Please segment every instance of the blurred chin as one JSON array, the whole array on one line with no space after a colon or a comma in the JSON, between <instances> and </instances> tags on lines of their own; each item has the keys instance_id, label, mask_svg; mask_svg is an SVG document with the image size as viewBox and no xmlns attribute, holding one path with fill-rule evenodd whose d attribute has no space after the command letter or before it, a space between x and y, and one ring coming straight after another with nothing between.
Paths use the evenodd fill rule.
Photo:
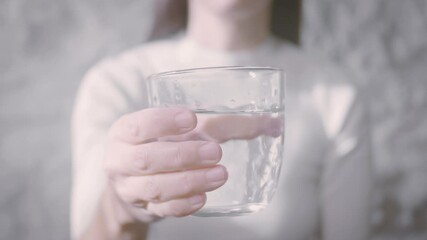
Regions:
<instances>
[{"instance_id":1,"label":"blurred chin","mask_svg":"<svg viewBox=\"0 0 427 240\"><path fill-rule=\"evenodd\" d=\"M272 0L194 0L192 1L199 2L211 11L217 13L215 14L223 15L223 17L247 17L262 11L269 5Z\"/></svg>"}]
</instances>

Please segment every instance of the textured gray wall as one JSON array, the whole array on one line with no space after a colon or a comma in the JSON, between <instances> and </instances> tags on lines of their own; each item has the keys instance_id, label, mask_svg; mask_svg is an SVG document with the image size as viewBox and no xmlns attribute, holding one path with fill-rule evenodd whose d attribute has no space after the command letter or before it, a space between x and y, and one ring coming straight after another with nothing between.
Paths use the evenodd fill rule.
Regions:
<instances>
[{"instance_id":1,"label":"textured gray wall","mask_svg":"<svg viewBox=\"0 0 427 240\"><path fill-rule=\"evenodd\" d=\"M151 1L137 0L0 0L0 182L0 239L68 239L70 173L69 120L76 90L83 73L99 58L143 41L151 24Z\"/></svg>"},{"instance_id":2,"label":"textured gray wall","mask_svg":"<svg viewBox=\"0 0 427 240\"><path fill-rule=\"evenodd\" d=\"M370 98L369 104L371 113L377 186L374 203L377 208L372 219L375 231L380 232L376 238L407 239L427 239L427 0L305 0L304 17L303 45L308 49L331 59L351 70L359 76L359 81L366 89Z\"/></svg>"},{"instance_id":3,"label":"textured gray wall","mask_svg":"<svg viewBox=\"0 0 427 240\"><path fill-rule=\"evenodd\" d=\"M0 0L0 234L0 239L66 239L68 235L68 212L70 181L69 119L75 93L83 72L98 59L145 40L151 21L151 0ZM371 98L371 109L378 188L375 203L378 209L373 215L374 228L381 233L377 238L395 239L389 236L404 236L408 239L427 239L422 230L427 228L427 122L427 0L305 0L302 40L305 47L338 62L358 74L360 81L369 91Z\"/></svg>"}]
</instances>

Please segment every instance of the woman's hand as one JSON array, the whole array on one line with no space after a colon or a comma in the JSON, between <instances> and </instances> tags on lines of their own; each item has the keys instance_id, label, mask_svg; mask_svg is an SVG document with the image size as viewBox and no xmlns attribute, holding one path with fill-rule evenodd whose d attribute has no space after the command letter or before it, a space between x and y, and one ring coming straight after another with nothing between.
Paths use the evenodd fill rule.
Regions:
<instances>
[{"instance_id":1,"label":"woman's hand","mask_svg":"<svg viewBox=\"0 0 427 240\"><path fill-rule=\"evenodd\" d=\"M217 165L221 157L222 153L219 143L199 140L184 141L157 141L163 137L181 135L191 131L197 126L197 120L195 114L189 110L178 108L152 108L125 115L114 123L109 132L104 164L111 188L124 208L136 219L147 219L147 215L158 217L173 216L185 216L191 214L201 208L206 201L205 192L211 191L223 185L227 179L227 173L224 167Z\"/></svg>"},{"instance_id":2,"label":"woman's hand","mask_svg":"<svg viewBox=\"0 0 427 240\"><path fill-rule=\"evenodd\" d=\"M133 217L141 221L149 222L152 217L185 216L193 213L202 207L206 201L205 193L216 189L224 184L227 179L227 173L225 168L217 164L221 158L222 152L219 143L234 139L251 139L261 135L276 137L282 133L282 122L280 118L274 118L264 115L244 116L232 115L209 115L201 116L197 119L195 114L189 110L178 108L152 108L125 115L114 123L109 132L104 165L110 180L110 186L118 200Z\"/></svg>"}]
</instances>

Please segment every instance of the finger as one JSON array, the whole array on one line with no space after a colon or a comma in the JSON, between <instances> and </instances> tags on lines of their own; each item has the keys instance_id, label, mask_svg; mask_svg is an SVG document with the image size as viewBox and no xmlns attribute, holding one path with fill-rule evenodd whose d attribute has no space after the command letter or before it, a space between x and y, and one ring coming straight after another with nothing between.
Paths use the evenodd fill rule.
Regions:
<instances>
[{"instance_id":1,"label":"finger","mask_svg":"<svg viewBox=\"0 0 427 240\"><path fill-rule=\"evenodd\" d=\"M173 141L192 140L202 140L213 141L221 143L234 139L252 139L259 136L264 135L273 137L277 137L281 135L283 130L283 117L272 117L264 115L250 116L223 115L221 116L198 116L198 124L195 129L187 133L180 135L161 138L161 140Z\"/></svg>"},{"instance_id":2,"label":"finger","mask_svg":"<svg viewBox=\"0 0 427 240\"><path fill-rule=\"evenodd\" d=\"M194 195L190 197L186 198L177 199L161 203L149 203L147 207L148 211L158 216L163 217L172 216L177 217L181 217L189 215L195 212L201 208L206 202L206 194L202 194Z\"/></svg>"},{"instance_id":3,"label":"finger","mask_svg":"<svg viewBox=\"0 0 427 240\"><path fill-rule=\"evenodd\" d=\"M278 126L279 120L277 119L266 116L245 116L228 115L224 116L212 117L207 117L205 121L202 122L201 129L203 133L216 140L220 142L224 142L233 139L251 139L261 135L274 135L275 131Z\"/></svg>"},{"instance_id":4,"label":"finger","mask_svg":"<svg viewBox=\"0 0 427 240\"><path fill-rule=\"evenodd\" d=\"M189 141L185 142L155 142L138 145L129 146L124 144L117 147L115 152L106 156L106 169L108 173L121 174L133 176L170 172L181 170L200 168L204 168L215 165L221 159L222 151L218 143L202 141Z\"/></svg>"},{"instance_id":5,"label":"finger","mask_svg":"<svg viewBox=\"0 0 427 240\"><path fill-rule=\"evenodd\" d=\"M153 175L123 178L122 183L117 185L117 191L124 201L135 204L142 202L140 201L151 202L163 202L179 198L183 198L189 196L206 192L216 189L224 184L228 176L224 166L217 166L209 168L177 172Z\"/></svg>"},{"instance_id":6,"label":"finger","mask_svg":"<svg viewBox=\"0 0 427 240\"><path fill-rule=\"evenodd\" d=\"M110 131L110 136L116 139L132 144L136 144L151 141L156 138L171 135L175 135L184 133L194 129L197 123L197 119L194 113L189 110L181 108L151 108L125 115L114 123Z\"/></svg>"}]
</instances>

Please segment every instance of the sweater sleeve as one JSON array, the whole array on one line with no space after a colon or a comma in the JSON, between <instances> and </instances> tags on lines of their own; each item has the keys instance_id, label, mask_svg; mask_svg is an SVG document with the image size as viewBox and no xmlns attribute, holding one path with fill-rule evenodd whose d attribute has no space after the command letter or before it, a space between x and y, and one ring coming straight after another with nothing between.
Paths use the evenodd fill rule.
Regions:
<instances>
[{"instance_id":1,"label":"sweater sleeve","mask_svg":"<svg viewBox=\"0 0 427 240\"><path fill-rule=\"evenodd\" d=\"M89 225L92 220L97 209L100 198L106 186L107 179L103 171L102 163L104 151L104 144L107 133L114 121L124 114L143 108L145 103L144 98L144 86L142 83L142 74L139 74L135 59L128 55L120 58L105 60L90 70L84 77L77 95L72 120L72 166L73 172L72 177L71 210L71 231L72 239L78 238Z\"/></svg>"}]
</instances>

